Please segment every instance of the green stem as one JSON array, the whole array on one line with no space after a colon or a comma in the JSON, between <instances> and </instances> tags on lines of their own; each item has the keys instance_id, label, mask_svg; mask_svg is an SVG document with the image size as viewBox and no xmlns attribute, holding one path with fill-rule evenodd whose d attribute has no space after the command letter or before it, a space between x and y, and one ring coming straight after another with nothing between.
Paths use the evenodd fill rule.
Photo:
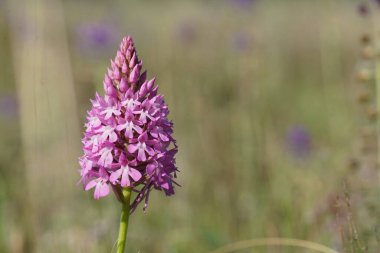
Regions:
<instances>
[{"instance_id":1,"label":"green stem","mask_svg":"<svg viewBox=\"0 0 380 253\"><path fill-rule=\"evenodd\" d=\"M131 188L127 187L122 189L123 201L122 206L122 210L120 220L119 234L118 238L117 249L117 253L124 253L124 251L126 243L126 237L128 228L128 224L130 212L130 210Z\"/></svg>"}]
</instances>

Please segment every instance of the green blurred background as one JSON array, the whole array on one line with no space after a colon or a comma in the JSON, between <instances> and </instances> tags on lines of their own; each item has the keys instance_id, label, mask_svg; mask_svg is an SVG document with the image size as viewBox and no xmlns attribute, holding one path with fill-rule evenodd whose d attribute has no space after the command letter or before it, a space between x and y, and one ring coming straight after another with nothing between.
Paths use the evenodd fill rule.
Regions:
<instances>
[{"instance_id":1,"label":"green blurred background","mask_svg":"<svg viewBox=\"0 0 380 253\"><path fill-rule=\"evenodd\" d=\"M32 0L28 1L0 0L0 252L115 252L120 206L113 196L97 201L77 183L79 179L77 158L81 155L81 138L85 116L95 91L102 91L102 79L122 37L131 34L149 77L157 76L157 82L169 105L179 148L177 163L180 170L178 182L182 185L170 199L159 192L152 193L146 214L139 208L131 217L127 243L127 252L171 253L206 252L236 241L260 237L291 237L318 242L342 252L375 252L379 248L377 226L380 215L377 172L372 162L377 151L362 152L363 143L371 142L374 126L365 113L374 105L373 82L369 81L362 85L355 79L357 70L372 71L373 61L362 55L361 36L372 31L372 17L380 15L380 6L373 0L368 14L365 8L358 13L358 1L337 0L271 1L258 0L168 1ZM288 247L261 247L238 252L312 252ZM370 94L368 103L363 107L355 101L364 89ZM363 130L369 140L363 139Z\"/></svg>"}]
</instances>

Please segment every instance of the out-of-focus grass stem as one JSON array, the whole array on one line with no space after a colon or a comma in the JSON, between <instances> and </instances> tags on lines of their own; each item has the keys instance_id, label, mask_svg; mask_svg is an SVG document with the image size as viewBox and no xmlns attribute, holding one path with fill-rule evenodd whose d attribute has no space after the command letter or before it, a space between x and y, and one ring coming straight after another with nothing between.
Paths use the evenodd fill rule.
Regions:
<instances>
[{"instance_id":1,"label":"out-of-focus grass stem","mask_svg":"<svg viewBox=\"0 0 380 253\"><path fill-rule=\"evenodd\" d=\"M249 240L233 243L211 252L212 253L226 253L238 251L249 248L261 246L288 246L302 248L312 250L316 252L329 253L339 253L332 249L320 244L313 242L304 240L289 238L255 238Z\"/></svg>"},{"instance_id":2,"label":"out-of-focus grass stem","mask_svg":"<svg viewBox=\"0 0 380 253\"><path fill-rule=\"evenodd\" d=\"M374 75L376 91L376 105L377 113L379 113L380 111L380 54L379 56L380 48L380 39L377 22L379 22L380 21L378 17L374 12L372 15L373 27L373 37L375 53L374 64L375 62L375 71ZM378 152L377 157L377 169L380 165L380 121L378 115L377 116L376 122L377 126L376 130L377 136L377 148ZM378 176L379 182L380 184L380 172Z\"/></svg>"}]
</instances>

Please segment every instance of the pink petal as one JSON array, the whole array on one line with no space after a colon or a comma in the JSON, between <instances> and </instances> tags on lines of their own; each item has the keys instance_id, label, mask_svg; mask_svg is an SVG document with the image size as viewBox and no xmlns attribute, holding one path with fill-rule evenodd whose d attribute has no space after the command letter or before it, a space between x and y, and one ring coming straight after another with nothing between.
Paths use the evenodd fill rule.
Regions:
<instances>
[{"instance_id":1,"label":"pink petal","mask_svg":"<svg viewBox=\"0 0 380 253\"><path fill-rule=\"evenodd\" d=\"M114 184L119 178L120 177L122 173L122 169L120 169L116 171L111 174L110 178L110 182Z\"/></svg>"},{"instance_id":2,"label":"pink petal","mask_svg":"<svg viewBox=\"0 0 380 253\"><path fill-rule=\"evenodd\" d=\"M106 165L110 165L111 164L113 160L113 157L110 151L106 157L105 164Z\"/></svg>"},{"instance_id":3,"label":"pink petal","mask_svg":"<svg viewBox=\"0 0 380 253\"><path fill-rule=\"evenodd\" d=\"M129 80L132 83L136 83L140 74L139 67L137 64L133 69L130 75Z\"/></svg>"},{"instance_id":4,"label":"pink petal","mask_svg":"<svg viewBox=\"0 0 380 253\"><path fill-rule=\"evenodd\" d=\"M111 132L109 136L109 141L112 143L117 141L117 136L115 132Z\"/></svg>"},{"instance_id":5,"label":"pink petal","mask_svg":"<svg viewBox=\"0 0 380 253\"><path fill-rule=\"evenodd\" d=\"M106 113L105 118L103 119L108 120L112 115L112 111L111 110L107 110Z\"/></svg>"},{"instance_id":6,"label":"pink petal","mask_svg":"<svg viewBox=\"0 0 380 253\"><path fill-rule=\"evenodd\" d=\"M125 136L128 138L133 138L133 132L130 127L127 127L125 130Z\"/></svg>"},{"instance_id":7,"label":"pink petal","mask_svg":"<svg viewBox=\"0 0 380 253\"><path fill-rule=\"evenodd\" d=\"M113 157L110 150L105 150L107 151L103 151L101 156L98 161L98 165L99 164L104 167L106 167L112 163L113 159Z\"/></svg>"},{"instance_id":8,"label":"pink petal","mask_svg":"<svg viewBox=\"0 0 380 253\"><path fill-rule=\"evenodd\" d=\"M108 195L110 191L109 186L107 183L101 183L99 189L100 187L99 194L100 194L99 197L103 197Z\"/></svg>"},{"instance_id":9,"label":"pink petal","mask_svg":"<svg viewBox=\"0 0 380 253\"><path fill-rule=\"evenodd\" d=\"M168 190L169 190L170 186L168 182L164 182L166 183L161 184L161 188Z\"/></svg>"},{"instance_id":10,"label":"pink petal","mask_svg":"<svg viewBox=\"0 0 380 253\"><path fill-rule=\"evenodd\" d=\"M144 123L146 123L147 119L146 121L146 114L142 112L140 115L139 120Z\"/></svg>"},{"instance_id":11,"label":"pink petal","mask_svg":"<svg viewBox=\"0 0 380 253\"><path fill-rule=\"evenodd\" d=\"M146 157L145 152L144 150L140 148L138 151L138 155L137 159L141 161L146 161Z\"/></svg>"},{"instance_id":12,"label":"pink petal","mask_svg":"<svg viewBox=\"0 0 380 253\"><path fill-rule=\"evenodd\" d=\"M121 186L123 187L130 186L130 182L128 172L128 168L124 168L123 171L121 182Z\"/></svg>"},{"instance_id":13,"label":"pink petal","mask_svg":"<svg viewBox=\"0 0 380 253\"><path fill-rule=\"evenodd\" d=\"M156 130L154 130L150 133L152 137L157 138L158 138L158 134Z\"/></svg>"},{"instance_id":14,"label":"pink petal","mask_svg":"<svg viewBox=\"0 0 380 253\"><path fill-rule=\"evenodd\" d=\"M126 157L124 153L125 152L121 153L121 155L119 157L119 161L121 164L125 164L126 162Z\"/></svg>"},{"instance_id":15,"label":"pink petal","mask_svg":"<svg viewBox=\"0 0 380 253\"><path fill-rule=\"evenodd\" d=\"M147 112L146 116L153 121L156 119L148 113ZM156 111L153 113L151 114L154 114L156 113Z\"/></svg>"},{"instance_id":16,"label":"pink petal","mask_svg":"<svg viewBox=\"0 0 380 253\"><path fill-rule=\"evenodd\" d=\"M106 131L104 132L103 133L99 138L100 142L102 143L106 142L106 141L108 137L108 133Z\"/></svg>"},{"instance_id":17,"label":"pink petal","mask_svg":"<svg viewBox=\"0 0 380 253\"><path fill-rule=\"evenodd\" d=\"M147 146L146 147L146 151L149 155L153 156L155 153L153 149L151 147Z\"/></svg>"},{"instance_id":18,"label":"pink petal","mask_svg":"<svg viewBox=\"0 0 380 253\"><path fill-rule=\"evenodd\" d=\"M137 133L141 134L142 132L142 128L138 127L140 126L134 125L133 127Z\"/></svg>"},{"instance_id":19,"label":"pink petal","mask_svg":"<svg viewBox=\"0 0 380 253\"><path fill-rule=\"evenodd\" d=\"M96 183L97 184L96 180L93 180L89 182L85 187L85 191L87 191L94 187L95 187Z\"/></svg>"},{"instance_id":20,"label":"pink petal","mask_svg":"<svg viewBox=\"0 0 380 253\"><path fill-rule=\"evenodd\" d=\"M95 199L99 199L100 197L100 184L98 183L97 182L96 187L94 193L94 197Z\"/></svg>"},{"instance_id":21,"label":"pink petal","mask_svg":"<svg viewBox=\"0 0 380 253\"><path fill-rule=\"evenodd\" d=\"M118 125L116 128L116 130L121 131L125 129L125 124L120 124L122 125Z\"/></svg>"},{"instance_id":22,"label":"pink petal","mask_svg":"<svg viewBox=\"0 0 380 253\"><path fill-rule=\"evenodd\" d=\"M162 141L166 142L170 140L169 139L165 134L160 133L159 135Z\"/></svg>"},{"instance_id":23,"label":"pink petal","mask_svg":"<svg viewBox=\"0 0 380 253\"><path fill-rule=\"evenodd\" d=\"M131 176L132 177L134 181L136 181L140 180L142 176L140 172L139 171L135 169L130 167L129 170L129 176Z\"/></svg>"},{"instance_id":24,"label":"pink petal","mask_svg":"<svg viewBox=\"0 0 380 253\"><path fill-rule=\"evenodd\" d=\"M128 152L130 153L134 153L137 149L137 144L129 144L128 147Z\"/></svg>"},{"instance_id":25,"label":"pink petal","mask_svg":"<svg viewBox=\"0 0 380 253\"><path fill-rule=\"evenodd\" d=\"M154 172L156 168L156 165L151 163L152 164L148 164L146 168L146 170L149 175L152 175Z\"/></svg>"},{"instance_id":26,"label":"pink petal","mask_svg":"<svg viewBox=\"0 0 380 253\"><path fill-rule=\"evenodd\" d=\"M97 118L93 118L92 122L92 126L95 128L99 127L101 125L101 121L96 117Z\"/></svg>"},{"instance_id":27,"label":"pink petal","mask_svg":"<svg viewBox=\"0 0 380 253\"><path fill-rule=\"evenodd\" d=\"M104 179L108 180L108 175L107 171L103 168L100 168L99 170L100 176Z\"/></svg>"}]
</instances>

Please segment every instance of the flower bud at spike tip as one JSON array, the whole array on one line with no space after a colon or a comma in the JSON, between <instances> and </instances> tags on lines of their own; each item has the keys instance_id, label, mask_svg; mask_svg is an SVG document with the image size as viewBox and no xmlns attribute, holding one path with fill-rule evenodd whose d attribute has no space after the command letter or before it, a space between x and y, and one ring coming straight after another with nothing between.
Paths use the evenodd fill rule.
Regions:
<instances>
[{"instance_id":1,"label":"flower bud at spike tip","mask_svg":"<svg viewBox=\"0 0 380 253\"><path fill-rule=\"evenodd\" d=\"M138 85L140 85L140 86L146 81L147 75L147 71L144 71L140 76L139 80L138 81Z\"/></svg>"},{"instance_id":2,"label":"flower bud at spike tip","mask_svg":"<svg viewBox=\"0 0 380 253\"><path fill-rule=\"evenodd\" d=\"M154 78L150 80L147 84L147 90L150 91L154 85L156 79L154 76Z\"/></svg>"},{"instance_id":3,"label":"flower bud at spike tip","mask_svg":"<svg viewBox=\"0 0 380 253\"><path fill-rule=\"evenodd\" d=\"M178 185L174 180L177 170L175 159L177 149L176 140L172 137L173 131L173 123L168 120L169 111L162 95L158 94L158 86L154 86L155 78L146 82L146 71L140 75L142 67L142 61L138 59L132 38L124 37L115 58L111 63L111 69L107 70L103 83L105 96L101 96L97 93L92 101L92 107L88 112L87 121L85 125L85 132L82 140L83 146L83 156L79 159L81 181L86 191L94 188L94 198L98 199L107 196L110 192L114 192L120 200L120 194L126 186L132 191L137 193L131 206L133 211L143 201L146 208L150 191L154 189L162 191L168 196L174 194L174 185Z\"/></svg>"},{"instance_id":4,"label":"flower bud at spike tip","mask_svg":"<svg viewBox=\"0 0 380 253\"><path fill-rule=\"evenodd\" d=\"M112 85L112 79L108 76L110 75L105 74L104 81L107 85Z\"/></svg>"},{"instance_id":5,"label":"flower bud at spike tip","mask_svg":"<svg viewBox=\"0 0 380 253\"><path fill-rule=\"evenodd\" d=\"M113 75L113 71L111 69L107 69L107 74L110 78L112 80Z\"/></svg>"},{"instance_id":6,"label":"flower bud at spike tip","mask_svg":"<svg viewBox=\"0 0 380 253\"><path fill-rule=\"evenodd\" d=\"M113 86L109 86L106 90L106 94L111 97L115 97L117 96L117 92L115 88Z\"/></svg>"},{"instance_id":7,"label":"flower bud at spike tip","mask_svg":"<svg viewBox=\"0 0 380 253\"><path fill-rule=\"evenodd\" d=\"M126 74L128 71L128 67L126 62L124 62L122 66L122 73Z\"/></svg>"},{"instance_id":8,"label":"flower bud at spike tip","mask_svg":"<svg viewBox=\"0 0 380 253\"><path fill-rule=\"evenodd\" d=\"M117 91L116 90L112 83L111 81L111 83L107 83L106 80L103 83L103 85L105 92L108 96L115 97L117 95Z\"/></svg>"},{"instance_id":9,"label":"flower bud at spike tip","mask_svg":"<svg viewBox=\"0 0 380 253\"><path fill-rule=\"evenodd\" d=\"M141 66L139 69L139 65L136 65L133 69L130 75L129 80L132 83L136 83L139 77L140 73L140 70Z\"/></svg>"},{"instance_id":10,"label":"flower bud at spike tip","mask_svg":"<svg viewBox=\"0 0 380 253\"><path fill-rule=\"evenodd\" d=\"M128 87L128 83L126 79L124 78L122 78L120 83L120 87L119 87L121 92L123 92L123 93L127 91Z\"/></svg>"},{"instance_id":11,"label":"flower bud at spike tip","mask_svg":"<svg viewBox=\"0 0 380 253\"><path fill-rule=\"evenodd\" d=\"M119 80L121 78L121 74L119 68L115 67L113 71L113 75L114 79Z\"/></svg>"},{"instance_id":12,"label":"flower bud at spike tip","mask_svg":"<svg viewBox=\"0 0 380 253\"><path fill-rule=\"evenodd\" d=\"M125 62L125 58L120 51L117 53L116 59L115 61L119 68L120 67L121 67L124 62Z\"/></svg>"},{"instance_id":13,"label":"flower bud at spike tip","mask_svg":"<svg viewBox=\"0 0 380 253\"><path fill-rule=\"evenodd\" d=\"M147 82L144 82L141 86L140 90L139 91L139 95L140 97L144 97L146 95L147 91Z\"/></svg>"},{"instance_id":14,"label":"flower bud at spike tip","mask_svg":"<svg viewBox=\"0 0 380 253\"><path fill-rule=\"evenodd\" d=\"M136 54L134 53L130 61L129 66L131 68L133 68L136 64Z\"/></svg>"},{"instance_id":15,"label":"flower bud at spike tip","mask_svg":"<svg viewBox=\"0 0 380 253\"><path fill-rule=\"evenodd\" d=\"M118 67L114 61L112 60L110 60L112 70L113 69L114 70L118 68Z\"/></svg>"},{"instance_id":16,"label":"flower bud at spike tip","mask_svg":"<svg viewBox=\"0 0 380 253\"><path fill-rule=\"evenodd\" d=\"M132 53L132 49L128 48L126 50L126 59L129 61L131 61Z\"/></svg>"}]
</instances>

